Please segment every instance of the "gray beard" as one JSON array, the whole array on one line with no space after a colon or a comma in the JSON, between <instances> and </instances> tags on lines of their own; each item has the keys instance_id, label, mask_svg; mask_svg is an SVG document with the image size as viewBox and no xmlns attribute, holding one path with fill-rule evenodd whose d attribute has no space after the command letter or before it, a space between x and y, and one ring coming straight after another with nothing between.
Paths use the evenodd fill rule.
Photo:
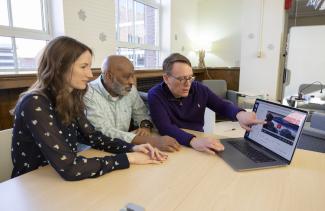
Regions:
<instances>
[{"instance_id":1,"label":"gray beard","mask_svg":"<svg viewBox=\"0 0 325 211\"><path fill-rule=\"evenodd\" d=\"M112 88L113 92L114 92L118 95L123 96L127 95L129 92L130 91L127 91L116 79L112 84Z\"/></svg>"}]
</instances>

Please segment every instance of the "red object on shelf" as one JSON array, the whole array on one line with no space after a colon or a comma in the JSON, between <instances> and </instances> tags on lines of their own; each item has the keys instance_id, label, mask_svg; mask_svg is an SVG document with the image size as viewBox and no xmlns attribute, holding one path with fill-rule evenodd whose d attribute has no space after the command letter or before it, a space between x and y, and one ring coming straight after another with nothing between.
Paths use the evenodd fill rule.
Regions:
<instances>
[{"instance_id":1,"label":"red object on shelf","mask_svg":"<svg viewBox=\"0 0 325 211\"><path fill-rule=\"evenodd\" d=\"M291 8L292 4L292 0L285 0L285 9L288 10Z\"/></svg>"}]
</instances>

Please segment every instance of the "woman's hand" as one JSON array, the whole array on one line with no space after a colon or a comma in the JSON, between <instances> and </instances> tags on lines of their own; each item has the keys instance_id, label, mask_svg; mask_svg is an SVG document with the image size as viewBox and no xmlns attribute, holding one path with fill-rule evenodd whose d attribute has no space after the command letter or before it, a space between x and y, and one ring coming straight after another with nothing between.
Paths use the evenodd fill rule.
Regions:
<instances>
[{"instance_id":1,"label":"woman's hand","mask_svg":"<svg viewBox=\"0 0 325 211\"><path fill-rule=\"evenodd\" d=\"M163 162L164 161L160 161L152 159L151 158L149 155L139 152L134 152L130 153L127 153L127 156L130 164L159 164Z\"/></svg>"},{"instance_id":2,"label":"woman's hand","mask_svg":"<svg viewBox=\"0 0 325 211\"><path fill-rule=\"evenodd\" d=\"M162 152L156 148L152 147L151 145L147 143L147 144L136 145L132 148L134 152L140 152L145 154L149 156L151 160L162 161L160 162L167 160L168 155L167 154Z\"/></svg>"}]
</instances>

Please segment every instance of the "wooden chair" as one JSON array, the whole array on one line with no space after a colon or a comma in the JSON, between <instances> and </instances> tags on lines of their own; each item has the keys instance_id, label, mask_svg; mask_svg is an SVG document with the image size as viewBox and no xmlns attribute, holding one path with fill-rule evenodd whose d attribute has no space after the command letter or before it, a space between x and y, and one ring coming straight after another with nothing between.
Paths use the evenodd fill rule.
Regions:
<instances>
[{"instance_id":1,"label":"wooden chair","mask_svg":"<svg viewBox=\"0 0 325 211\"><path fill-rule=\"evenodd\" d=\"M12 134L12 129L8 129L0 131L0 182L10 179L13 167L11 156L11 152Z\"/></svg>"}]
</instances>

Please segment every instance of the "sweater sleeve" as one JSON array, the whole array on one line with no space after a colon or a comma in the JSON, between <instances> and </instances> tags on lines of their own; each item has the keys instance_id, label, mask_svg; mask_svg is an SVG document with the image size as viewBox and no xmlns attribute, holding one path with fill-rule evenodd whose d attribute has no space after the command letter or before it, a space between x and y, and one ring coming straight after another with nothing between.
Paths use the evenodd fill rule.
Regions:
<instances>
[{"instance_id":1,"label":"sweater sleeve","mask_svg":"<svg viewBox=\"0 0 325 211\"><path fill-rule=\"evenodd\" d=\"M237 113L241 111L244 111L244 109L239 108L230 101L223 99L212 92L209 88L202 85L202 88L205 89L205 93L206 91L208 96L207 99L207 107L214 111L215 112L228 118L234 121L237 120L236 117Z\"/></svg>"},{"instance_id":2,"label":"sweater sleeve","mask_svg":"<svg viewBox=\"0 0 325 211\"><path fill-rule=\"evenodd\" d=\"M23 120L30 132L35 142L38 146L41 152L50 164L64 179L72 181L77 180L81 180L87 178L96 177L117 169L129 168L129 163L126 154L119 154L115 156L111 156L87 158L83 156L79 156L70 148L63 135L61 129L57 124L58 119L57 119L53 108L48 99L40 95L33 95L23 101L20 108L20 114L23 118ZM106 141L110 143L104 146L110 145L114 150L118 151L117 147L121 145L122 149L125 144L120 141L111 141L107 139ZM121 151L126 151L130 149L131 145L125 145L126 147ZM98 143L102 143L99 140Z\"/></svg>"},{"instance_id":3,"label":"sweater sleeve","mask_svg":"<svg viewBox=\"0 0 325 211\"><path fill-rule=\"evenodd\" d=\"M195 136L182 130L172 123L171 119L167 111L167 103L163 101L166 100L164 97L158 95L152 91L149 91L148 96L148 100L149 108L152 120L161 135L168 135L174 138L181 144L186 146L190 146L190 142L193 137L195 137Z\"/></svg>"},{"instance_id":4,"label":"sweater sleeve","mask_svg":"<svg viewBox=\"0 0 325 211\"><path fill-rule=\"evenodd\" d=\"M134 145L124 141L118 138L112 138L105 135L101 132L94 129L96 128L89 122L85 116L81 116L78 120L78 125L80 133L81 139L84 144L87 144L91 146L96 149L102 150L113 153L120 153L131 152Z\"/></svg>"}]
</instances>

